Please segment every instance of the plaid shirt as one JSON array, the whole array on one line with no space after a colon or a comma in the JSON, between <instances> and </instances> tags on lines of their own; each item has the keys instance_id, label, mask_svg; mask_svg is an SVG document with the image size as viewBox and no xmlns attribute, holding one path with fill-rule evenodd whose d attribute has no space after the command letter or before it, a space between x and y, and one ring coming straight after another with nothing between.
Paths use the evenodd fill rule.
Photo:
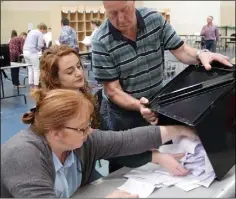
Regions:
<instances>
[{"instance_id":1,"label":"plaid shirt","mask_svg":"<svg viewBox=\"0 0 236 199\"><path fill-rule=\"evenodd\" d=\"M60 44L64 44L68 45L73 48L76 49L78 49L78 43L77 39L76 32L74 29L69 26L63 26L62 29L61 36L60 34L59 40Z\"/></svg>"},{"instance_id":2,"label":"plaid shirt","mask_svg":"<svg viewBox=\"0 0 236 199\"><path fill-rule=\"evenodd\" d=\"M23 48L25 40L21 37L17 36L18 37L14 37L10 40L9 44L10 56L10 61L12 62L17 61L17 59L23 52Z\"/></svg>"},{"instance_id":3,"label":"plaid shirt","mask_svg":"<svg viewBox=\"0 0 236 199\"><path fill-rule=\"evenodd\" d=\"M158 92L162 85L164 75L162 51L160 45L163 40L165 50L174 50L179 48L184 43L171 26L160 13L148 8L139 8L136 10L137 22L138 20L137 40L135 41L130 40L122 35L120 31L118 30L107 20L102 24L96 32L92 40L92 56L93 68L95 79L101 82L112 82L118 79L124 92L129 94L136 99L143 97L149 98Z\"/></svg>"}]
</instances>

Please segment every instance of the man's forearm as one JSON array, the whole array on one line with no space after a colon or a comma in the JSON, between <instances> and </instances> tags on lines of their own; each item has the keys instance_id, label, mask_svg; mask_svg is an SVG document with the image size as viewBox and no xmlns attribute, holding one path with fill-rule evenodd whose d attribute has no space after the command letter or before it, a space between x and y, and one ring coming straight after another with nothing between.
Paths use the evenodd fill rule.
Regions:
<instances>
[{"instance_id":1,"label":"man's forearm","mask_svg":"<svg viewBox=\"0 0 236 199\"><path fill-rule=\"evenodd\" d=\"M126 93L124 91L117 88L113 91L112 95L108 95L109 99L114 103L120 107L125 109L128 110L139 111L140 109L140 104L139 100L138 100Z\"/></svg>"},{"instance_id":2,"label":"man's forearm","mask_svg":"<svg viewBox=\"0 0 236 199\"><path fill-rule=\"evenodd\" d=\"M177 50L173 50L171 51L174 56L181 62L185 64L191 65L192 64L197 64L200 62L197 59L197 49L193 48L186 44L183 45L179 48Z\"/></svg>"}]
</instances>

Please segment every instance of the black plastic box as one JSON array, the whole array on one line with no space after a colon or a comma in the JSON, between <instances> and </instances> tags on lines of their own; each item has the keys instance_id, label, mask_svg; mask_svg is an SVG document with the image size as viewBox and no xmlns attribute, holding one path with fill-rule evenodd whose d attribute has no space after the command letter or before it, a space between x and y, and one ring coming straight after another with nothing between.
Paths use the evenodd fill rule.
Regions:
<instances>
[{"instance_id":1,"label":"black plastic box","mask_svg":"<svg viewBox=\"0 0 236 199\"><path fill-rule=\"evenodd\" d=\"M225 67L218 63L212 63L212 71L206 71L203 66L198 67L190 65L166 85L154 97L150 102L150 108L158 114L159 121L159 125L184 124L195 128L208 155L210 161L219 180L232 168L235 163L235 92L235 67L231 68Z\"/></svg>"},{"instance_id":2,"label":"black plastic box","mask_svg":"<svg viewBox=\"0 0 236 199\"><path fill-rule=\"evenodd\" d=\"M11 65L10 60L10 55L9 44L1 44L0 47L0 67L9 66Z\"/></svg>"}]
</instances>

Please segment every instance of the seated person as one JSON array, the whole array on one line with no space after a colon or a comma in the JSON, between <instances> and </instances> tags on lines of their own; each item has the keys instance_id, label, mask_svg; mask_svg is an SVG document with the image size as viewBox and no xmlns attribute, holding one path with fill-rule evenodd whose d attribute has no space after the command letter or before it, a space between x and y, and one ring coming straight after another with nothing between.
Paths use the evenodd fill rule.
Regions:
<instances>
[{"instance_id":1,"label":"seated person","mask_svg":"<svg viewBox=\"0 0 236 199\"><path fill-rule=\"evenodd\" d=\"M80 92L74 90L64 89L55 89L50 91L36 90L32 95L36 101L36 107L29 112L23 115L22 120L25 124L30 124L29 128L23 130L1 146L1 197L30 197L34 198L41 197L45 198L56 197L60 197L67 198L72 196L78 188L84 186L90 182L95 166L96 161L102 158L106 159L112 157L128 155L141 153L145 151L159 146L178 136L186 136L195 139L196 137L192 129L182 126L152 126L142 127L120 132L95 130L91 129L90 124L94 107L90 101ZM119 191L112 195L112 197L124 197ZM176 168L181 172L182 169L180 165ZM158 163L158 157L152 157L157 159L154 162ZM125 197L132 196L125 194Z\"/></svg>"},{"instance_id":2,"label":"seated person","mask_svg":"<svg viewBox=\"0 0 236 199\"><path fill-rule=\"evenodd\" d=\"M96 98L92 93L92 91L88 84L88 82L84 75L83 67L78 54L73 48L66 45L55 45L52 46L44 52L40 60L40 83L42 90L50 90L60 88L75 90L82 92L87 99L92 103L95 108L95 110L92 117L93 117L92 124L92 128L97 128L102 129L105 122L99 115L99 110L100 108Z\"/></svg>"}]
</instances>

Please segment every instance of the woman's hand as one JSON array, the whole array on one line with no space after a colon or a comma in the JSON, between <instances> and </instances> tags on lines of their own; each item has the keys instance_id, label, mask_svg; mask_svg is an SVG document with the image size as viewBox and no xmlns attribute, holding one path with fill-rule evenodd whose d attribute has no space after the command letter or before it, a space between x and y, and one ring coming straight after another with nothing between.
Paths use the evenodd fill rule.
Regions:
<instances>
[{"instance_id":1,"label":"woman's hand","mask_svg":"<svg viewBox=\"0 0 236 199\"><path fill-rule=\"evenodd\" d=\"M184 153L174 154L169 154L161 153L157 151L153 151L152 154L152 162L156 164L158 164L162 167L166 169L171 175L178 176L184 176L188 174L190 172L182 166L179 162L178 160L180 160L183 156L184 158Z\"/></svg>"},{"instance_id":2,"label":"woman's hand","mask_svg":"<svg viewBox=\"0 0 236 199\"><path fill-rule=\"evenodd\" d=\"M131 194L127 192L119 190L117 190L113 192L106 196L106 198L138 198L140 197L136 194Z\"/></svg>"},{"instance_id":3,"label":"woman's hand","mask_svg":"<svg viewBox=\"0 0 236 199\"><path fill-rule=\"evenodd\" d=\"M145 106L148 105L149 102L148 99L147 99L143 97L140 100L140 112L143 118L152 125L157 125L158 121L158 119L156 113L153 112L148 108Z\"/></svg>"}]
</instances>

